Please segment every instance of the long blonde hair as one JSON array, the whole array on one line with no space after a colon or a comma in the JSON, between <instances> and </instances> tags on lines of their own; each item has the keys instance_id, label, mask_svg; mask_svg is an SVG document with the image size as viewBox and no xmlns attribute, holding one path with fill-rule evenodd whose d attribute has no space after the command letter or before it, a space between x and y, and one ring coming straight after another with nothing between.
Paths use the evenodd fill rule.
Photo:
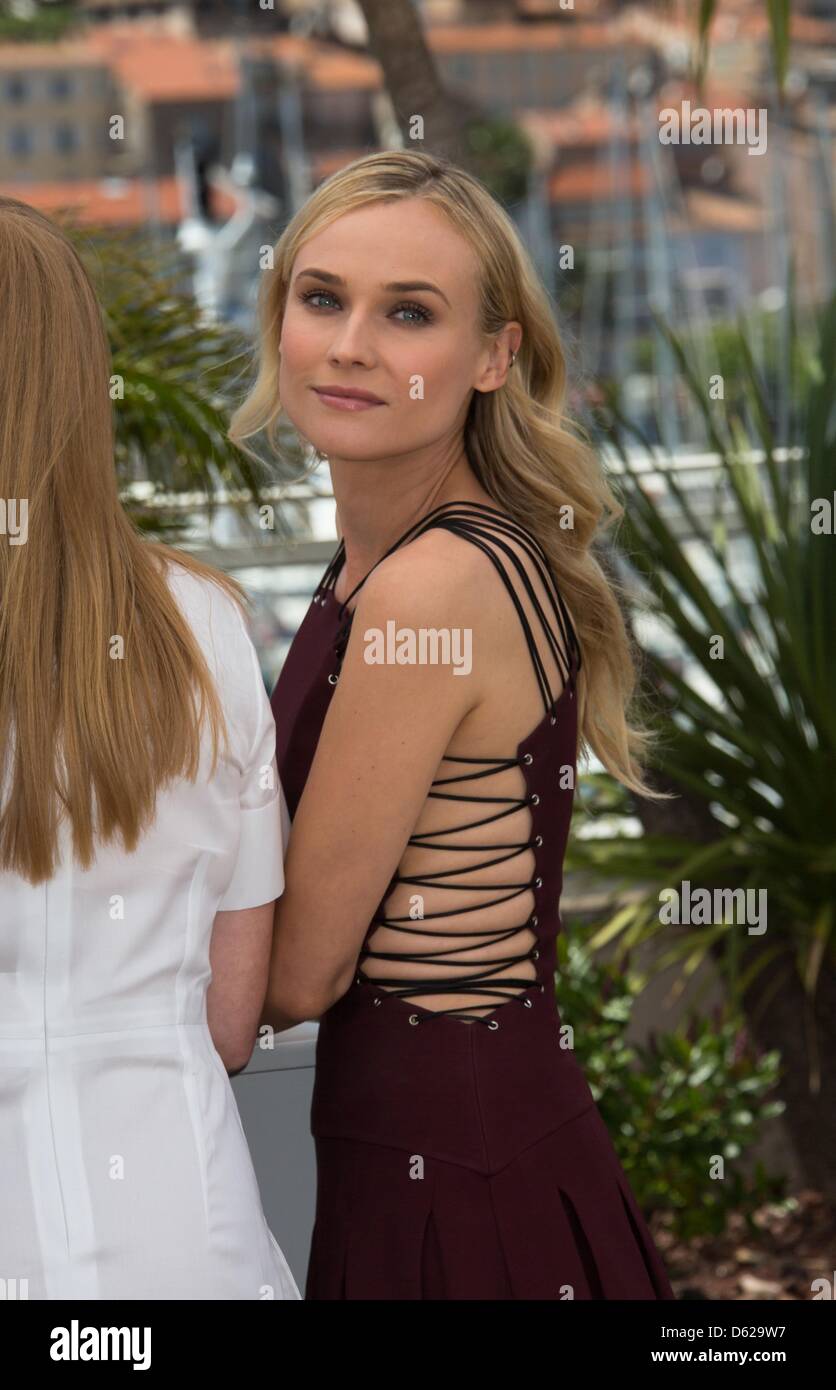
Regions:
<instances>
[{"instance_id":1,"label":"long blonde hair","mask_svg":"<svg viewBox=\"0 0 836 1390\"><path fill-rule=\"evenodd\" d=\"M261 430L275 449L281 406L278 391L280 334L294 259L304 242L342 215L366 205L420 197L441 209L472 247L480 270L480 329L488 338L513 319L523 325L522 341L515 366L502 390L473 394L465 426L465 445L471 468L496 505L529 530L542 545L576 628L584 658L579 683L579 757L591 749L613 776L639 795L663 798L644 782L640 765L656 735L626 719L637 684L637 667L618 597L622 590L603 570L590 548L594 538L624 515L596 455L565 413L566 362L547 294L510 217L477 179L448 161L423 152L395 150L376 153L353 162L324 181L289 222L273 250L273 268L265 271L259 294L258 372L251 392L232 416L229 437L239 445ZM557 519L563 514L573 517L573 529L561 529Z\"/></svg>"},{"instance_id":2,"label":"long blonde hair","mask_svg":"<svg viewBox=\"0 0 836 1390\"><path fill-rule=\"evenodd\" d=\"M93 862L95 840L110 841L119 831L126 851L132 851L154 816L157 788L182 774L193 780L200 764L200 726L208 709L215 769L219 734L229 738L213 679L165 577L165 559L216 582L246 610L246 594L235 581L186 554L143 537L121 505L115 472L110 353L102 312L81 259L62 229L28 205L0 196L0 310L5 340L0 373L0 501L28 509L24 543L12 543L8 525L0 539L0 766L5 766L8 789L0 815L0 868L39 883L55 874L61 805L70 820L74 855L85 869ZM113 637L122 636L126 659L111 659Z\"/></svg>"}]
</instances>

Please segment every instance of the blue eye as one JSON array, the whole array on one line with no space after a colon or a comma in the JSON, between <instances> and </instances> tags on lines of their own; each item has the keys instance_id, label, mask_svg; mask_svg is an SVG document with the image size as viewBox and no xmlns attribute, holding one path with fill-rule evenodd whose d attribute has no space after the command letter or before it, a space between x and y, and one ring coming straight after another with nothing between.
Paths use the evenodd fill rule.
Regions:
<instances>
[{"instance_id":1,"label":"blue eye","mask_svg":"<svg viewBox=\"0 0 836 1390\"><path fill-rule=\"evenodd\" d=\"M410 302L406 302L397 306L394 312L399 312L404 311L419 314L421 322L429 322L432 317L432 313L419 304Z\"/></svg>"},{"instance_id":2,"label":"blue eye","mask_svg":"<svg viewBox=\"0 0 836 1390\"><path fill-rule=\"evenodd\" d=\"M329 291L313 290L301 294L300 298L303 302L307 303L313 300L314 297L336 298Z\"/></svg>"},{"instance_id":3,"label":"blue eye","mask_svg":"<svg viewBox=\"0 0 836 1390\"><path fill-rule=\"evenodd\" d=\"M407 301L399 303L392 312L396 313L405 312L417 314L419 319L410 321L415 325L432 322L433 314L423 306L414 302ZM330 299L339 304L338 298L330 291L316 289L301 293L299 297L302 302L310 305L312 309L319 310L320 306L313 303L314 298L323 298ZM401 322L410 322L408 319Z\"/></svg>"}]
</instances>

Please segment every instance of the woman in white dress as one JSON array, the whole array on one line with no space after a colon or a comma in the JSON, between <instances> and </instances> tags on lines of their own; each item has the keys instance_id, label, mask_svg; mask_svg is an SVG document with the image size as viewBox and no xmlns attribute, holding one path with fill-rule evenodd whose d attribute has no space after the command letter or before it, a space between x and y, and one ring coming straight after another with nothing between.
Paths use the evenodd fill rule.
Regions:
<instances>
[{"instance_id":1,"label":"woman in white dress","mask_svg":"<svg viewBox=\"0 0 836 1390\"><path fill-rule=\"evenodd\" d=\"M210 568L141 537L119 503L114 466L109 352L100 309L79 257L57 227L23 203L0 197L0 292L5 340L0 382L0 1220L0 1283L7 1297L38 1299L300 1299L299 1290L266 1220L227 1072L244 1067L255 1040L267 979L274 902L284 887L282 857L289 821L276 770L274 724L235 583Z\"/></svg>"}]
</instances>

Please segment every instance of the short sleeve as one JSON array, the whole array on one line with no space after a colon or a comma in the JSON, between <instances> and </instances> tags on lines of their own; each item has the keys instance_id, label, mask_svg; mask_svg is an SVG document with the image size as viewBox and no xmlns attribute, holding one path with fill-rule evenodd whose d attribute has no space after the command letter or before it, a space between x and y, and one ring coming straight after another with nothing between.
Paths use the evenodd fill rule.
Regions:
<instances>
[{"instance_id":1,"label":"short sleeve","mask_svg":"<svg viewBox=\"0 0 836 1390\"><path fill-rule=\"evenodd\" d=\"M249 636L244 629L252 667L256 732L240 781L240 837L235 868L217 910L236 910L260 905L278 898L284 890L283 860L290 828L289 813L277 770L275 722L262 678L255 649Z\"/></svg>"}]
</instances>

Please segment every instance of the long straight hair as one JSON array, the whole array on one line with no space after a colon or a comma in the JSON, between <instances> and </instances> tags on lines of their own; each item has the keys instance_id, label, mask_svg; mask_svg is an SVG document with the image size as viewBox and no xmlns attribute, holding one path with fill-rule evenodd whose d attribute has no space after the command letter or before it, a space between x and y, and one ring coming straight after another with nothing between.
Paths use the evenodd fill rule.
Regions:
<instances>
[{"instance_id":1,"label":"long straight hair","mask_svg":"<svg viewBox=\"0 0 836 1390\"><path fill-rule=\"evenodd\" d=\"M578 756L593 751L615 778L641 796L668 799L645 784L640 764L658 735L628 718L639 676L618 596L626 597L615 580L607 576L591 549L593 540L623 515L623 509L609 486L598 457L566 412L566 362L548 295L510 217L480 181L447 160L422 152L396 150L377 153L354 161L321 183L289 222L273 250L273 267L265 271L259 294L258 374L249 394L231 418L230 438L240 445L261 430L275 449L282 409L278 391L281 329L294 261L304 242L343 215L371 204L421 198L435 205L472 247L479 272L479 327L487 340L514 319L523 326L522 342L513 371L501 391L473 392L463 434L466 453L474 473L494 502L540 541L573 621L584 657L578 684L579 723ZM573 525L564 529L560 519L569 516Z\"/></svg>"},{"instance_id":2,"label":"long straight hair","mask_svg":"<svg viewBox=\"0 0 836 1390\"><path fill-rule=\"evenodd\" d=\"M215 770L220 736L227 745L228 733L212 675L165 576L166 560L217 583L246 610L246 593L234 580L186 554L143 537L121 505L115 472L110 351L100 306L78 252L58 226L25 203L0 196L0 317L5 337L0 372L0 501L5 504L7 524L0 538L0 764L5 784L0 820L0 867L40 884L55 874L60 820L68 816L75 859L87 869L95 858L95 843L119 836L130 853L154 818L157 789L181 775L193 780L199 769L201 725L208 712ZM26 523L15 544L8 523L15 504ZM118 637L124 641L124 660L114 656Z\"/></svg>"}]
</instances>

